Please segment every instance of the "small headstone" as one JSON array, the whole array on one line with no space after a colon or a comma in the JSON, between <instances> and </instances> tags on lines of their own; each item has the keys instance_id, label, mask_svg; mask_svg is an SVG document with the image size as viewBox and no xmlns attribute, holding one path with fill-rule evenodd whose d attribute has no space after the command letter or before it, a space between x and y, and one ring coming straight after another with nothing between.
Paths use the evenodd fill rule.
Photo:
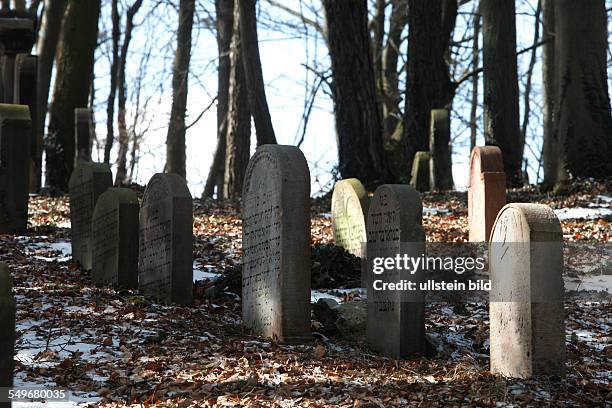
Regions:
<instances>
[{"instance_id":1,"label":"small headstone","mask_svg":"<svg viewBox=\"0 0 612 408\"><path fill-rule=\"evenodd\" d=\"M98 163L81 163L74 169L69 182L69 192L71 227L72 237L72 256L75 261L78 261L85 270L90 270L92 266L91 223L94 208L98 199L106 190L112 186L112 175L109 165Z\"/></svg>"},{"instance_id":2,"label":"small headstone","mask_svg":"<svg viewBox=\"0 0 612 408\"><path fill-rule=\"evenodd\" d=\"M430 163L430 186L432 190L449 190L453 188L453 181L451 159L450 117L448 109L435 109L431 111L430 149L431 158Z\"/></svg>"},{"instance_id":3,"label":"small headstone","mask_svg":"<svg viewBox=\"0 0 612 408\"><path fill-rule=\"evenodd\" d=\"M42 138L37 135L38 126L37 125L38 112L37 89L37 75L38 57L33 55L23 54L17 54L15 61L14 86L14 103L29 106L32 125L31 140L30 179L30 192L36 192L39 188L37 175L42 165Z\"/></svg>"},{"instance_id":4,"label":"small headstone","mask_svg":"<svg viewBox=\"0 0 612 408\"><path fill-rule=\"evenodd\" d=\"M5 54L0 57L1 83L2 89L1 98L0 102L9 104L14 103L15 77L15 55L9 55Z\"/></svg>"},{"instance_id":5,"label":"small headstone","mask_svg":"<svg viewBox=\"0 0 612 408\"><path fill-rule=\"evenodd\" d=\"M142 293L165 303L190 304L192 300L193 270L193 208L192 197L185 181L180 175L159 173L151 178L145 190L140 211L140 233L138 270L139 280L139 288Z\"/></svg>"},{"instance_id":6,"label":"small headstone","mask_svg":"<svg viewBox=\"0 0 612 408\"><path fill-rule=\"evenodd\" d=\"M33 19L12 10L7 13L1 13L0 22L0 45L4 55L14 55L24 53L29 54L36 40L36 25Z\"/></svg>"},{"instance_id":7,"label":"small headstone","mask_svg":"<svg viewBox=\"0 0 612 408\"><path fill-rule=\"evenodd\" d=\"M563 266L562 230L558 218L549 206L538 204L507 204L500 212L496 219L489 246L489 263L491 283L490 302L490 356L491 372L519 378L543 375L563 376L565 369L565 337L563 301L564 287L562 276Z\"/></svg>"},{"instance_id":8,"label":"small headstone","mask_svg":"<svg viewBox=\"0 0 612 408\"><path fill-rule=\"evenodd\" d=\"M503 167L502 153L498 146L478 146L472 152L470 162L470 171L468 191L468 218L469 242L487 242L489 238L494 221L499 211L506 203L506 179Z\"/></svg>"},{"instance_id":9,"label":"small headstone","mask_svg":"<svg viewBox=\"0 0 612 408\"><path fill-rule=\"evenodd\" d=\"M88 108L76 108L74 113L75 119L75 166L81 161L90 162L91 160L90 142L91 138L92 118L91 110Z\"/></svg>"},{"instance_id":10,"label":"small headstone","mask_svg":"<svg viewBox=\"0 0 612 408\"><path fill-rule=\"evenodd\" d=\"M336 183L333 191L331 208L332 212L332 224L335 243L356 256L363 258L365 254L361 253L367 240L366 221L370 202L370 198L362 184L358 179L354 178L341 180Z\"/></svg>"},{"instance_id":11,"label":"small headstone","mask_svg":"<svg viewBox=\"0 0 612 408\"><path fill-rule=\"evenodd\" d=\"M242 312L244 324L258 334L284 343L298 343L310 340L310 287L310 175L305 157L296 146L264 145L258 148L248 165L243 191L243 247Z\"/></svg>"},{"instance_id":12,"label":"small headstone","mask_svg":"<svg viewBox=\"0 0 612 408\"><path fill-rule=\"evenodd\" d=\"M368 264L367 279L368 312L367 323L367 342L375 350L393 358L403 358L414 355L425 355L424 295L417 287L423 278L423 271L419 270L413 274L405 269L399 270L394 267L381 273L375 273L376 259L401 257L406 256L417 258L425 254L425 237L422 227L422 205L419 193L410 186L404 185L382 185L376 190L369 209L368 224L367 259ZM416 290L374 290L379 284L374 283L378 280L387 283L396 283L406 280L414 283Z\"/></svg>"},{"instance_id":13,"label":"small headstone","mask_svg":"<svg viewBox=\"0 0 612 408\"><path fill-rule=\"evenodd\" d=\"M16 308L15 299L12 290L12 279L8 268L6 264L0 262L0 329L3 333L0 336L0 389L6 387L12 387L13 383L14 359L15 333L15 318ZM4 390L0 394L0 398L7 396ZM10 406L10 402L8 404L0 402L0 406Z\"/></svg>"},{"instance_id":14,"label":"small headstone","mask_svg":"<svg viewBox=\"0 0 612 408\"><path fill-rule=\"evenodd\" d=\"M93 283L99 285L108 285L121 288L136 289L138 285L139 217L139 205L137 196L133 191L127 188L110 188L99 197L95 207L92 219L92 249L93 253L92 276Z\"/></svg>"},{"instance_id":15,"label":"small headstone","mask_svg":"<svg viewBox=\"0 0 612 408\"><path fill-rule=\"evenodd\" d=\"M31 128L30 113L27 106L17 105L0 104L0 233L22 233L26 231L28 215L29 181L30 140Z\"/></svg>"},{"instance_id":16,"label":"small headstone","mask_svg":"<svg viewBox=\"0 0 612 408\"><path fill-rule=\"evenodd\" d=\"M410 185L418 191L423 192L430 190L430 163L431 153L424 151L420 151L416 153L414 157L411 175Z\"/></svg>"}]
</instances>

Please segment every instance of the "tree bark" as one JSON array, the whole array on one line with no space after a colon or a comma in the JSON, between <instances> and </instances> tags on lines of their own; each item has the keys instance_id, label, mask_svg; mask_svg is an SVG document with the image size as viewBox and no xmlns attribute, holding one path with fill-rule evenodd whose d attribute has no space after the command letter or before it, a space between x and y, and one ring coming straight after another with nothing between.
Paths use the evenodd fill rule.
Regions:
<instances>
[{"instance_id":1,"label":"tree bark","mask_svg":"<svg viewBox=\"0 0 612 408\"><path fill-rule=\"evenodd\" d=\"M554 106L555 130L553 143L560 157L564 158L565 166L572 176L603 178L612 176L612 119L607 82L607 62L606 55L608 43L607 18L604 0L584 0L579 2L564 0L558 0L555 5L556 89Z\"/></svg>"},{"instance_id":2,"label":"tree bark","mask_svg":"<svg viewBox=\"0 0 612 408\"><path fill-rule=\"evenodd\" d=\"M230 67L230 46L232 37L233 23L233 14L234 0L215 0L218 54L219 58L218 73L217 120L217 146L204 190L203 196L213 198L216 189L218 197L221 197L223 193L223 182L225 171L228 101L229 89Z\"/></svg>"},{"instance_id":3,"label":"tree bark","mask_svg":"<svg viewBox=\"0 0 612 408\"><path fill-rule=\"evenodd\" d=\"M542 56L543 97L543 132L544 130L543 141L542 154L544 174L544 184L550 187L556 182L560 164L559 156L555 155L553 143L554 137L554 123L553 119L555 92L556 87L555 82L556 78L555 69L555 0L542 0L543 27L544 37L549 40L544 44Z\"/></svg>"},{"instance_id":4,"label":"tree bark","mask_svg":"<svg viewBox=\"0 0 612 408\"><path fill-rule=\"evenodd\" d=\"M107 121L106 119L107 132L104 153L104 163L110 164L110 155L114 141L114 116L115 100L117 92L117 86L120 54L119 47L121 33L120 31L121 19L118 8L118 4L119 0L111 0L111 9L112 31L111 37L112 45L112 58L110 72L110 88L107 103Z\"/></svg>"},{"instance_id":5,"label":"tree bark","mask_svg":"<svg viewBox=\"0 0 612 408\"><path fill-rule=\"evenodd\" d=\"M478 99L479 77L478 73L473 75L471 80L472 84L471 102L470 123L470 153L476 145L477 137L477 119ZM479 40L481 20L480 12L477 8L473 17L473 34L472 69L476 71L479 67L479 55L480 51Z\"/></svg>"},{"instance_id":6,"label":"tree bark","mask_svg":"<svg viewBox=\"0 0 612 408\"><path fill-rule=\"evenodd\" d=\"M511 188L522 185L521 168L522 161L520 141L518 87L516 43L516 25L515 6L513 0L481 0L480 5L483 21L484 112L485 142L488 145L498 145L502 151L507 183Z\"/></svg>"},{"instance_id":7,"label":"tree bark","mask_svg":"<svg viewBox=\"0 0 612 408\"><path fill-rule=\"evenodd\" d=\"M73 169L75 144L74 135L74 108L87 106L91 80L93 74L94 54L97 45L98 23L100 12L100 0L93 0L86 2L79 0L69 0L68 7L62 29L60 48L57 63L57 70L53 98L51 105L49 129L46 146L46 180L47 186L63 191L67 191L69 178Z\"/></svg>"},{"instance_id":8,"label":"tree bark","mask_svg":"<svg viewBox=\"0 0 612 408\"><path fill-rule=\"evenodd\" d=\"M239 4L235 5L230 61L231 61L229 88L229 99L227 119L226 159L225 163L224 186L223 192L224 198L236 198L241 196L244 179L249 159L251 130L249 103L246 88L245 73L243 68L241 34L239 28L240 23Z\"/></svg>"},{"instance_id":9,"label":"tree bark","mask_svg":"<svg viewBox=\"0 0 612 408\"><path fill-rule=\"evenodd\" d=\"M265 144L277 144L266 97L261 64L258 42L256 14L256 6L257 0L242 0L238 2L240 9L240 26L244 69L248 93L249 104L253 117L256 131L257 143L258 146Z\"/></svg>"},{"instance_id":10,"label":"tree bark","mask_svg":"<svg viewBox=\"0 0 612 408\"><path fill-rule=\"evenodd\" d=\"M382 183L389 181L391 177L383 150L382 123L377 97L374 69L367 26L367 4L365 0L349 2L329 0L324 0L323 5L325 10L328 33L329 50L331 59L333 78L332 94L334 103L339 156L339 170L343 178L358 177L367 188L373 188Z\"/></svg>"},{"instance_id":11,"label":"tree bark","mask_svg":"<svg viewBox=\"0 0 612 408\"><path fill-rule=\"evenodd\" d=\"M166 172L171 173L175 173L186 178L185 125L186 107L188 91L188 77L191 54L192 31L195 8L195 0L180 0L179 13L179 21L177 33L177 46L174 63L173 76L173 97L169 127L167 137L167 153Z\"/></svg>"}]
</instances>

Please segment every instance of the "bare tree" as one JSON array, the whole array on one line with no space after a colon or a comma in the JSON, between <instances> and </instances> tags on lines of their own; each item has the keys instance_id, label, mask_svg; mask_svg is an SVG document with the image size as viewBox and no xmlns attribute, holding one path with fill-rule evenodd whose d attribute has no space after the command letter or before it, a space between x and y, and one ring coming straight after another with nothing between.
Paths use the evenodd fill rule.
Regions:
<instances>
[{"instance_id":1,"label":"bare tree","mask_svg":"<svg viewBox=\"0 0 612 408\"><path fill-rule=\"evenodd\" d=\"M119 0L111 0L111 11L112 31L111 35L112 51L110 73L110 85L109 94L107 102L107 119L106 123L107 129L107 133L104 151L104 163L110 163L110 155L114 141L114 114L115 102L117 91L117 85L120 54L119 54L121 31L121 17L119 11L118 4Z\"/></svg>"},{"instance_id":2,"label":"bare tree","mask_svg":"<svg viewBox=\"0 0 612 408\"><path fill-rule=\"evenodd\" d=\"M543 143L542 150L542 154L544 174L544 185L551 186L557 181L560 164L560 157L555 154L553 143L554 123L553 118L555 94L556 87L555 82L556 77L555 72L555 0L542 0L543 28L544 36L547 40L544 46L542 57L542 69L544 100Z\"/></svg>"}]
</instances>

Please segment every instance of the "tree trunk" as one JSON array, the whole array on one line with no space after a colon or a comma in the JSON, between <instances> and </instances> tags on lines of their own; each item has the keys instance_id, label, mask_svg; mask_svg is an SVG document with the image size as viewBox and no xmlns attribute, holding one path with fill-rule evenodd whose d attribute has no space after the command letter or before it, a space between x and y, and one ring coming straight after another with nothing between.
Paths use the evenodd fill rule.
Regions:
<instances>
[{"instance_id":1,"label":"tree trunk","mask_svg":"<svg viewBox=\"0 0 612 408\"><path fill-rule=\"evenodd\" d=\"M559 156L555 154L553 143L554 123L553 119L555 92L556 87L555 82L555 6L555 0L542 0L543 27L544 37L547 41L544 45L542 56L543 96L543 129L544 133L543 140L542 154L544 174L544 185L551 187L556 182L560 164Z\"/></svg>"},{"instance_id":2,"label":"tree trunk","mask_svg":"<svg viewBox=\"0 0 612 408\"><path fill-rule=\"evenodd\" d=\"M126 80L126 65L128 52L134 26L133 21L135 15L142 5L143 0L136 0L127 12L125 33L120 56L117 85L119 93L118 102L118 118L119 140L119 147L115 185L119 186L131 183L127 176L127 155L129 144L129 135L127 127L126 118L127 85Z\"/></svg>"},{"instance_id":3,"label":"tree trunk","mask_svg":"<svg viewBox=\"0 0 612 408\"><path fill-rule=\"evenodd\" d=\"M166 172L171 173L175 173L185 178L186 176L186 166L185 137L186 129L185 125L186 107L188 91L188 76L191 53L192 31L193 21L195 9L195 0L180 0L179 13L179 21L177 33L177 46L174 63L173 78L172 84L173 88L173 97L169 127L167 137L167 153Z\"/></svg>"},{"instance_id":4,"label":"tree trunk","mask_svg":"<svg viewBox=\"0 0 612 408\"><path fill-rule=\"evenodd\" d=\"M203 196L213 198L216 189L218 197L221 197L223 190L223 183L225 168L227 121L230 68L230 48L233 26L233 14L234 0L215 0L217 32L217 42L219 59L218 72L217 120L217 146L204 190Z\"/></svg>"},{"instance_id":5,"label":"tree trunk","mask_svg":"<svg viewBox=\"0 0 612 408\"><path fill-rule=\"evenodd\" d=\"M572 176L603 178L612 176L612 118L607 83L607 64L606 55L608 43L607 18L604 0L584 0L579 2L564 0L558 0L555 5L556 47L556 89L554 107L555 133L553 142L560 157L565 157L565 166Z\"/></svg>"},{"instance_id":6,"label":"tree trunk","mask_svg":"<svg viewBox=\"0 0 612 408\"><path fill-rule=\"evenodd\" d=\"M374 70L367 27L367 4L365 0L351 2L324 0L323 5L325 10L328 34L329 51L332 65L333 79L332 94L334 102L339 158L339 170L343 178L358 177L366 187L372 188L391 179L383 148L381 113L378 106Z\"/></svg>"},{"instance_id":7,"label":"tree trunk","mask_svg":"<svg viewBox=\"0 0 612 408\"><path fill-rule=\"evenodd\" d=\"M121 33L120 30L121 19L118 8L118 4L119 0L111 0L111 9L112 31L111 37L112 43L112 58L110 72L110 88L107 103L107 122L106 120L107 132L104 153L104 163L110 164L110 155L114 141L114 116L115 100L117 92L117 85L119 66L119 61L120 57L119 52L119 45Z\"/></svg>"},{"instance_id":8,"label":"tree trunk","mask_svg":"<svg viewBox=\"0 0 612 408\"><path fill-rule=\"evenodd\" d=\"M522 185L521 168L522 161L520 141L518 87L516 41L515 5L513 0L481 0L480 5L483 21L484 112L485 141L487 145L498 145L502 151L507 184L513 187Z\"/></svg>"},{"instance_id":9,"label":"tree trunk","mask_svg":"<svg viewBox=\"0 0 612 408\"><path fill-rule=\"evenodd\" d=\"M231 61L229 91L229 100L227 118L226 157L223 194L225 198L236 198L241 196L244 179L249 159L251 129L249 105L242 59L239 5L235 4L235 8L232 40L231 45Z\"/></svg>"},{"instance_id":10,"label":"tree trunk","mask_svg":"<svg viewBox=\"0 0 612 408\"><path fill-rule=\"evenodd\" d=\"M277 144L266 97L261 64L258 43L256 12L256 0L243 0L238 2L240 9L240 26L244 69L248 93L249 104L253 117L256 131L257 143L258 146L265 144Z\"/></svg>"},{"instance_id":11,"label":"tree trunk","mask_svg":"<svg viewBox=\"0 0 612 408\"><path fill-rule=\"evenodd\" d=\"M70 0L62 29L60 48L57 63L57 70L53 98L51 105L49 129L46 146L46 180L47 186L63 191L67 190L69 178L73 169L75 145L74 130L74 108L87 106L91 80L93 74L94 54L97 45L98 23L100 12L100 0L93 0L86 2L79 0Z\"/></svg>"},{"instance_id":12,"label":"tree trunk","mask_svg":"<svg viewBox=\"0 0 612 408\"><path fill-rule=\"evenodd\" d=\"M472 77L471 81L472 83L471 103L470 122L470 153L476 145L478 128L477 123L478 95L479 81L479 76L476 72ZM480 50L479 41L481 18L480 11L477 7L473 18L473 35L472 70L477 70L479 67L479 56Z\"/></svg>"},{"instance_id":13,"label":"tree trunk","mask_svg":"<svg viewBox=\"0 0 612 408\"><path fill-rule=\"evenodd\" d=\"M447 52L451 34L455 23L457 8L457 1L408 0L408 22L409 26L408 45L408 53L405 120L404 135L399 147L403 153L402 156L401 179L406 179L412 166L412 161L416 152L429 150L430 115L431 109L448 108L454 95L455 88L449 77L448 67L444 59Z\"/></svg>"}]
</instances>

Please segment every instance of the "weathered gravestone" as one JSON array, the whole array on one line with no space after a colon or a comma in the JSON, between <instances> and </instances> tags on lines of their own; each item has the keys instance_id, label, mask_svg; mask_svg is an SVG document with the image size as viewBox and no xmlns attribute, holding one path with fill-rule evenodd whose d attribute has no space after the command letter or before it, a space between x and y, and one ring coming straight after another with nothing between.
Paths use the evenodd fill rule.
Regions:
<instances>
[{"instance_id":1,"label":"weathered gravestone","mask_svg":"<svg viewBox=\"0 0 612 408\"><path fill-rule=\"evenodd\" d=\"M138 270L139 278L139 288L142 293L157 299L165 303L190 304L192 300L193 270L193 221L192 198L185 180L180 175L158 173L151 178L145 190L140 211L140 233Z\"/></svg>"},{"instance_id":2,"label":"weathered gravestone","mask_svg":"<svg viewBox=\"0 0 612 408\"><path fill-rule=\"evenodd\" d=\"M395 267L376 272L377 259L395 258L399 256L420 257L425 253L425 237L422 227L422 205L419 193L409 186L403 185L382 185L376 191L369 209L368 224L367 260L368 264L367 279L368 312L367 317L367 341L372 348L393 358L402 358L413 355L425 355L424 295L417 287L423 278L423 271L400 270ZM379 290L382 283L398 283L405 280L414 283L414 290Z\"/></svg>"},{"instance_id":3,"label":"weathered gravestone","mask_svg":"<svg viewBox=\"0 0 612 408\"><path fill-rule=\"evenodd\" d=\"M430 139L429 144L431 157L430 162L430 188L433 190L449 190L453 188L453 183L450 145L451 141L450 134L450 118L449 111L445 109L435 109L431 111L431 120Z\"/></svg>"},{"instance_id":4,"label":"weathered gravestone","mask_svg":"<svg viewBox=\"0 0 612 408\"><path fill-rule=\"evenodd\" d=\"M28 106L30 111L31 121L31 132L30 177L30 192L34 192L38 191L40 181L37 176L42 166L42 137L37 134L38 103L37 98L37 72L38 60L37 56L25 54L18 54L15 59L14 88L14 103Z\"/></svg>"},{"instance_id":5,"label":"weathered gravestone","mask_svg":"<svg viewBox=\"0 0 612 408\"><path fill-rule=\"evenodd\" d=\"M137 196L133 191L127 188L110 188L100 196L95 206L92 218L92 281L98 285L110 285L116 287L134 289L138 288L139 214L139 205Z\"/></svg>"},{"instance_id":6,"label":"weathered gravestone","mask_svg":"<svg viewBox=\"0 0 612 408\"><path fill-rule=\"evenodd\" d=\"M431 153L424 151L420 151L415 153L412 168L410 185L418 191L424 192L430 190L430 163Z\"/></svg>"},{"instance_id":7,"label":"weathered gravestone","mask_svg":"<svg viewBox=\"0 0 612 408\"><path fill-rule=\"evenodd\" d=\"M563 264L562 231L558 218L549 206L538 204L507 204L500 212L496 219L489 246L489 263L491 283L490 302L490 356L491 372L519 378L541 375L563 375L565 364L565 338L563 297L564 289L562 277Z\"/></svg>"},{"instance_id":8,"label":"weathered gravestone","mask_svg":"<svg viewBox=\"0 0 612 408\"><path fill-rule=\"evenodd\" d=\"M30 114L27 106L17 105L0 104L0 233L23 233L27 228L29 185L30 132L31 128Z\"/></svg>"},{"instance_id":9,"label":"weathered gravestone","mask_svg":"<svg viewBox=\"0 0 612 408\"><path fill-rule=\"evenodd\" d=\"M469 242L487 242L496 216L506 202L505 190L506 186L506 179L503 167L503 163L501 150L495 146L480 146L474 148L471 154L468 193L468 218Z\"/></svg>"},{"instance_id":10,"label":"weathered gravestone","mask_svg":"<svg viewBox=\"0 0 612 408\"><path fill-rule=\"evenodd\" d=\"M243 258L242 295L242 313L244 324L259 334L285 343L299 343L310 339L310 177L305 156L295 146L265 145L258 148L248 165L243 192Z\"/></svg>"},{"instance_id":11,"label":"weathered gravestone","mask_svg":"<svg viewBox=\"0 0 612 408\"><path fill-rule=\"evenodd\" d=\"M72 238L72 256L75 261L78 261L85 270L90 270L92 266L91 222L94 209L97 201L103 192L112 186L112 175L109 165L98 163L80 163L73 171L69 181L69 193L71 228Z\"/></svg>"},{"instance_id":12,"label":"weathered gravestone","mask_svg":"<svg viewBox=\"0 0 612 408\"><path fill-rule=\"evenodd\" d=\"M90 144L92 128L92 116L90 108L75 108L74 114L75 118L75 167L80 161L91 162L91 157Z\"/></svg>"},{"instance_id":13,"label":"weathered gravestone","mask_svg":"<svg viewBox=\"0 0 612 408\"><path fill-rule=\"evenodd\" d=\"M12 387L13 383L14 359L15 331L15 315L16 309L15 300L12 291L12 279L8 268L6 264L0 262L0 329L2 333L0 336L0 388L7 387ZM0 391L0 399L7 396L5 390ZM0 402L0 407L10 407L10 403L4 403Z\"/></svg>"},{"instance_id":14,"label":"weathered gravestone","mask_svg":"<svg viewBox=\"0 0 612 408\"><path fill-rule=\"evenodd\" d=\"M339 181L335 184L331 203L333 235L336 245L340 246L356 256L363 258L365 254L361 252L367 240L366 227L366 220L370 203L370 198L360 181L356 177Z\"/></svg>"}]
</instances>

